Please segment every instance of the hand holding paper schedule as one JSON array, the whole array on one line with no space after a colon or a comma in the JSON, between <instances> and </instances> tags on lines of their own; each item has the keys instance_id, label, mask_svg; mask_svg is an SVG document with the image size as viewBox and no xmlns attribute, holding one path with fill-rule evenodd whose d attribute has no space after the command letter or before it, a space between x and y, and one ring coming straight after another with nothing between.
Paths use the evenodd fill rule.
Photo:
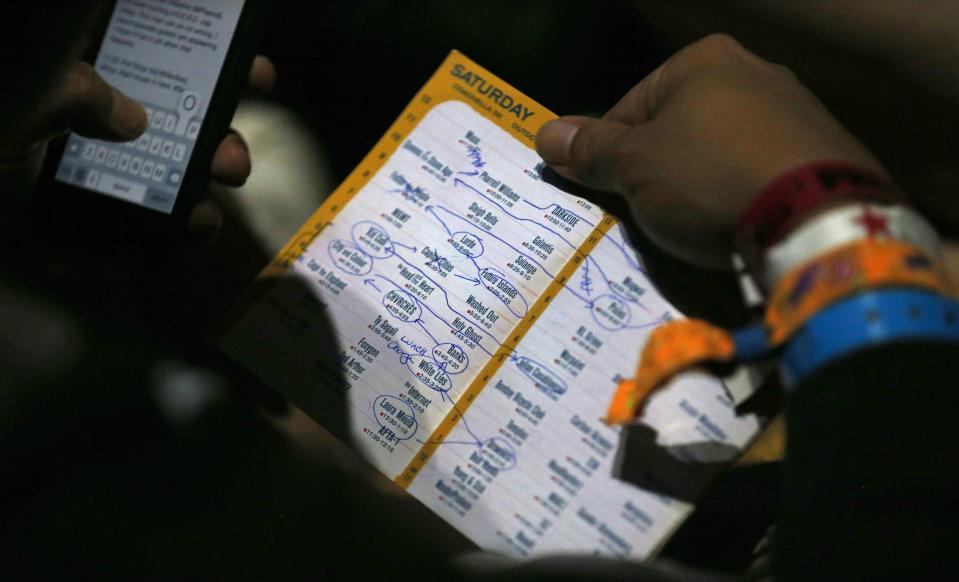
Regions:
<instances>
[{"instance_id":1,"label":"hand holding paper schedule","mask_svg":"<svg viewBox=\"0 0 959 582\"><path fill-rule=\"evenodd\" d=\"M614 220L592 204L544 183L532 142L540 126L555 115L454 51L366 158L261 275L262 292L243 298L220 341L223 351L325 425L331 413L348 414L348 438L378 468L484 548L523 557L563 551L648 558L690 510L689 504L615 480L610 473L620 435L601 421L619 378L630 375L650 330L667 319L680 316L647 280L643 265ZM663 447L712 441L739 449L751 439L759 426L753 417L737 418L719 382L704 378L683 380L651 400L645 417ZM316 357L320 351L338 349L334 367ZM340 343L336 348L321 340L332 332Z\"/></svg>"}]
</instances>

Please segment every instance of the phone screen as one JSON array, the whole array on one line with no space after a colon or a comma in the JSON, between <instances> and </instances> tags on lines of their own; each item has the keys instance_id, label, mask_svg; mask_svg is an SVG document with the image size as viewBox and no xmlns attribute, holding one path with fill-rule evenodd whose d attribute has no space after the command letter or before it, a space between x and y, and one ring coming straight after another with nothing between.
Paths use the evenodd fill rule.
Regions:
<instances>
[{"instance_id":1,"label":"phone screen","mask_svg":"<svg viewBox=\"0 0 959 582\"><path fill-rule=\"evenodd\" d=\"M145 106L149 119L149 128L138 140L119 144L84 138L71 133L56 173L56 180L168 214L172 211L211 97L214 91L244 4L243 0L117 0L95 62L95 68L105 80Z\"/></svg>"}]
</instances>

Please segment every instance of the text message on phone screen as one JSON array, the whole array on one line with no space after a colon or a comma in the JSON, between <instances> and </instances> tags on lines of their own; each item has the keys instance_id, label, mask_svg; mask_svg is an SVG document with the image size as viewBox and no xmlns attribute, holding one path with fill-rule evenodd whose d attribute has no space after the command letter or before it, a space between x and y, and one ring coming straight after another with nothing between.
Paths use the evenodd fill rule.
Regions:
<instances>
[{"instance_id":1,"label":"text message on phone screen","mask_svg":"<svg viewBox=\"0 0 959 582\"><path fill-rule=\"evenodd\" d=\"M149 128L138 140L119 144L84 138L71 133L57 173L57 180L165 213L171 213L179 191L244 3L240 0L118 0L95 63L96 70L108 82L145 106L149 119Z\"/></svg>"}]
</instances>

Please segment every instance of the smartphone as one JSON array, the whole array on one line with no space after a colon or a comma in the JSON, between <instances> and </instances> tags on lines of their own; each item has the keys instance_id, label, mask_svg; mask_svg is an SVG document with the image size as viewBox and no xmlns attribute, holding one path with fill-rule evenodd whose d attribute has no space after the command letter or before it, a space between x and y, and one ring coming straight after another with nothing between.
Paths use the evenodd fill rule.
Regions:
<instances>
[{"instance_id":1,"label":"smartphone","mask_svg":"<svg viewBox=\"0 0 959 582\"><path fill-rule=\"evenodd\" d=\"M114 0L108 3L94 34L94 42L87 56L101 77L145 107L149 121L148 130L136 140L125 143L111 143L70 134L50 146L35 194L35 210L40 216L58 224L57 228L111 238L115 241L143 245L164 240L184 226L190 211L208 188L210 165L216 148L229 131L229 125L245 87L266 17L267 0Z\"/></svg>"}]
</instances>

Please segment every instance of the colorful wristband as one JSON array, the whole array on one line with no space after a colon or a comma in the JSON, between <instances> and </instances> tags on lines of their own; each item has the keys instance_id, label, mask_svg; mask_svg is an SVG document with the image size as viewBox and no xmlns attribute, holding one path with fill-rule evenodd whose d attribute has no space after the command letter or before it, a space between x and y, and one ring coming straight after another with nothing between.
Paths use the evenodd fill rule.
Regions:
<instances>
[{"instance_id":1,"label":"colorful wristband","mask_svg":"<svg viewBox=\"0 0 959 582\"><path fill-rule=\"evenodd\" d=\"M819 313L840 300L881 287L902 287L939 294L949 292L949 286L938 261L915 246L898 241L867 240L846 245L820 256L788 274L776 288L768 303L764 326L757 326L731 333L702 321L692 320L672 322L655 330L643 351L634 379L621 382L610 405L606 421L611 424L620 424L632 421L641 413L650 396L677 374L694 366L709 363L756 360L768 357ZM850 332L841 327L830 331L838 337Z\"/></svg>"},{"instance_id":2,"label":"colorful wristband","mask_svg":"<svg viewBox=\"0 0 959 582\"><path fill-rule=\"evenodd\" d=\"M817 256L842 245L867 239L894 239L914 245L930 256L938 258L941 254L938 236L932 226L919 214L906 206L883 206L872 204L857 204L833 209L813 218L792 232L782 241L768 249L762 267L763 279L767 289L773 289L789 271Z\"/></svg>"},{"instance_id":3,"label":"colorful wristband","mask_svg":"<svg viewBox=\"0 0 959 582\"><path fill-rule=\"evenodd\" d=\"M726 331L699 320L682 320L672 322L653 331L643 350L634 380L624 380L620 382L608 409L606 422L610 424L622 424L633 420L651 394L679 372L697 364L709 361L725 361L731 359L734 353L734 342Z\"/></svg>"},{"instance_id":4,"label":"colorful wristband","mask_svg":"<svg viewBox=\"0 0 959 582\"><path fill-rule=\"evenodd\" d=\"M873 171L865 169L847 162L833 161L821 161L801 167L782 175L764 188L740 219L738 231L739 239L750 258L781 240L788 231L789 226L826 202L847 198L893 204L905 202L905 198L888 179Z\"/></svg>"},{"instance_id":5,"label":"colorful wristband","mask_svg":"<svg viewBox=\"0 0 959 582\"><path fill-rule=\"evenodd\" d=\"M765 322L770 335L770 342L777 346L787 340L807 319L833 302L855 293L884 286L899 286L926 289L945 293L949 286L939 261L912 245L898 241L867 240L840 247L816 258L786 275L772 293L767 304Z\"/></svg>"},{"instance_id":6,"label":"colorful wristband","mask_svg":"<svg viewBox=\"0 0 959 582\"><path fill-rule=\"evenodd\" d=\"M908 289L885 289L859 294L836 303L809 319L784 348L780 363L784 388L790 392L817 370L841 358L868 347L887 343L926 340L959 342L959 302L933 292Z\"/></svg>"}]
</instances>

